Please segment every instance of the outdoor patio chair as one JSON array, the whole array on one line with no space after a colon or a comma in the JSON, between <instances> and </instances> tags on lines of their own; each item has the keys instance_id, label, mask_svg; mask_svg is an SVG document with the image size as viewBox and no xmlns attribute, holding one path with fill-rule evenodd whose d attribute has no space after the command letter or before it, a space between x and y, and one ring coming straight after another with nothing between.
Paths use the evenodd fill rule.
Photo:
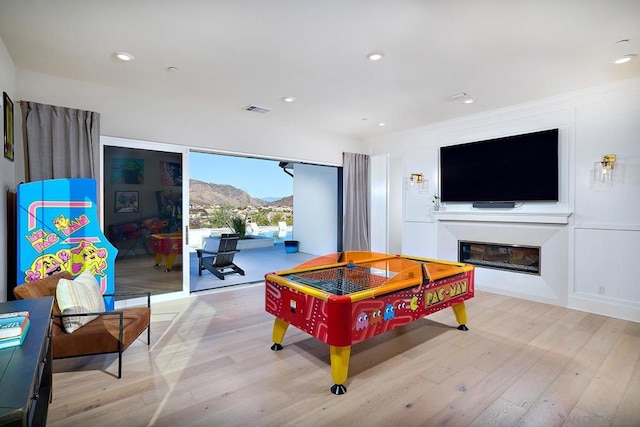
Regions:
<instances>
[{"instance_id":1,"label":"outdoor patio chair","mask_svg":"<svg viewBox=\"0 0 640 427\"><path fill-rule=\"evenodd\" d=\"M255 222L250 222L248 228L250 233L254 235L258 235L260 233L260 229L257 223Z\"/></svg>"},{"instance_id":2,"label":"outdoor patio chair","mask_svg":"<svg viewBox=\"0 0 640 427\"><path fill-rule=\"evenodd\" d=\"M233 262L234 256L240 250L236 249L239 238L239 234L222 234L219 241L219 245L217 251L212 251L206 248L196 250L198 258L198 272L201 277L202 271L206 269L220 279L225 280L225 275L237 273L244 276L245 272Z\"/></svg>"},{"instance_id":3,"label":"outdoor patio chair","mask_svg":"<svg viewBox=\"0 0 640 427\"><path fill-rule=\"evenodd\" d=\"M278 224L279 229L278 232L278 237L284 237L286 234L288 230L287 229L287 225L285 221L279 221Z\"/></svg>"}]
</instances>

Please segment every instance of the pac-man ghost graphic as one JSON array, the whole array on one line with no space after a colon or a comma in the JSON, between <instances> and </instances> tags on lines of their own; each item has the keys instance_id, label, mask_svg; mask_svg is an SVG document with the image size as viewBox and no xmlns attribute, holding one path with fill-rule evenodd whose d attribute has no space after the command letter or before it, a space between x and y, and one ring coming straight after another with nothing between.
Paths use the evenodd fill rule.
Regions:
<instances>
[{"instance_id":1,"label":"pac-man ghost graphic","mask_svg":"<svg viewBox=\"0 0 640 427\"><path fill-rule=\"evenodd\" d=\"M368 327L369 323L367 314L364 312L360 312L357 317L355 325L355 330L358 331L362 330Z\"/></svg>"},{"instance_id":2,"label":"pac-man ghost graphic","mask_svg":"<svg viewBox=\"0 0 640 427\"><path fill-rule=\"evenodd\" d=\"M369 323L371 326L375 325L379 323L383 320L382 313L382 311L378 309L374 309L371 313L370 320L369 318Z\"/></svg>"},{"instance_id":3,"label":"pac-man ghost graphic","mask_svg":"<svg viewBox=\"0 0 640 427\"><path fill-rule=\"evenodd\" d=\"M386 321L391 319L394 318L395 314L394 312L394 308L392 304L387 304L385 308L384 313L383 320L385 320Z\"/></svg>"}]
</instances>

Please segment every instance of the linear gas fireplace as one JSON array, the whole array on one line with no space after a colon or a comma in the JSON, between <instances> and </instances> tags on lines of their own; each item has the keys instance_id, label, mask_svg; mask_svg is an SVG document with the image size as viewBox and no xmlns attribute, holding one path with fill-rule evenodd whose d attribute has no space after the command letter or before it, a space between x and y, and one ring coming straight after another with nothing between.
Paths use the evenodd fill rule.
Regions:
<instances>
[{"instance_id":1,"label":"linear gas fireplace","mask_svg":"<svg viewBox=\"0 0 640 427\"><path fill-rule=\"evenodd\" d=\"M496 243L463 241L458 241L458 257L459 261L481 267L540 275L541 274L540 265L540 247Z\"/></svg>"}]
</instances>

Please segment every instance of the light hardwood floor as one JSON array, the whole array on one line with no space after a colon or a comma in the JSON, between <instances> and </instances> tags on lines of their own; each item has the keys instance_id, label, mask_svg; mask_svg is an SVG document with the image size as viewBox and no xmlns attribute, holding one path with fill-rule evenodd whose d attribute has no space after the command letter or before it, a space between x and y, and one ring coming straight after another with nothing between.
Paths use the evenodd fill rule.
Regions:
<instances>
[{"instance_id":1,"label":"light hardwood floor","mask_svg":"<svg viewBox=\"0 0 640 427\"><path fill-rule=\"evenodd\" d=\"M164 293L177 292L182 291L182 269L183 269L181 256L177 256L176 260L171 272L165 272L163 267L154 267L155 263L155 256L142 254L124 257L116 260L115 265L115 292L127 292L148 291L155 295Z\"/></svg>"},{"instance_id":2,"label":"light hardwood floor","mask_svg":"<svg viewBox=\"0 0 640 427\"><path fill-rule=\"evenodd\" d=\"M152 305L152 342L150 348L140 339L124 353L123 379L115 379L117 359L112 355L54 361L53 396L47 424L51 426L352 426L640 426L640 324L484 292L467 302L469 332L457 331L452 311L448 309L398 329L353 346L346 395L332 396L328 346L290 326L281 352L270 351L273 317L264 311L263 284L230 289Z\"/></svg>"}]
</instances>

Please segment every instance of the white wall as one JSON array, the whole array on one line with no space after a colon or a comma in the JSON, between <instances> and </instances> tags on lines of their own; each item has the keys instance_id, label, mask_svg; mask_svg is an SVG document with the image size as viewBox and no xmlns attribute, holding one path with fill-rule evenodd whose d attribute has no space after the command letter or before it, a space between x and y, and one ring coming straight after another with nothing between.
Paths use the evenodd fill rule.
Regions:
<instances>
[{"instance_id":1,"label":"white wall","mask_svg":"<svg viewBox=\"0 0 640 427\"><path fill-rule=\"evenodd\" d=\"M370 156L370 184L371 188L370 211L370 224L371 250L374 252L386 253L390 252L389 246L388 225L389 182L390 166L389 168L390 157L387 153L382 155L374 156Z\"/></svg>"},{"instance_id":2,"label":"white wall","mask_svg":"<svg viewBox=\"0 0 640 427\"><path fill-rule=\"evenodd\" d=\"M293 172L295 177L294 182L294 208L293 239L299 241L299 251L320 256L331 253L337 252L337 245L338 223L337 218L338 172L336 167L322 166L303 164L295 164Z\"/></svg>"},{"instance_id":3,"label":"white wall","mask_svg":"<svg viewBox=\"0 0 640 427\"><path fill-rule=\"evenodd\" d=\"M371 156L370 170L371 180L371 193L370 204L371 222L370 226L371 250L375 252L394 254L404 253L402 234L395 232L391 225L402 222L402 212L394 207L403 205L403 193L397 189L402 187L403 178L400 172L402 165L402 156L383 154Z\"/></svg>"},{"instance_id":4,"label":"white wall","mask_svg":"<svg viewBox=\"0 0 640 427\"><path fill-rule=\"evenodd\" d=\"M446 212L425 214L423 220L407 213L406 197L404 206L389 206L399 212L403 212L403 220L390 224L390 233L401 233L403 237L403 250L407 253L446 259L458 258L453 246L461 235L483 234L508 244L516 235L526 240L538 236L541 244L549 245L543 255L549 262L537 281L518 273L488 273L486 269L478 269L476 288L527 298L640 322L640 295L637 289L633 262L640 254L640 120L640 77L542 100L413 129L379 138L369 140L371 155L403 155L402 178L406 180L411 173L422 172L430 181L429 192L438 192L438 150L440 146L455 144L558 127L560 131L560 201L556 203L528 203L510 211L478 210L467 204L447 204ZM610 189L591 186L590 171L603 154L617 154L617 180ZM401 183L389 191L404 192Z\"/></svg>"},{"instance_id":5,"label":"white wall","mask_svg":"<svg viewBox=\"0 0 640 427\"><path fill-rule=\"evenodd\" d=\"M606 307L617 312L619 317L640 321L640 291L635 264L640 258L640 81L636 78L618 92L602 93L597 98L576 105L575 190L575 219L570 242L575 260L569 306L596 312L611 312ZM599 188L590 185L589 174L594 162L604 154L617 155L616 180L611 188Z\"/></svg>"},{"instance_id":6,"label":"white wall","mask_svg":"<svg viewBox=\"0 0 640 427\"><path fill-rule=\"evenodd\" d=\"M21 127L20 112L15 90L15 68L4 43L0 37L0 97L5 91L14 102L14 115L16 119L14 123L14 137L17 143L21 138ZM15 171L15 162L8 161L3 154L0 158L0 184L1 188L0 197L0 236L5 236L7 216L6 215L6 190L15 191L16 182ZM6 263L7 251L15 251L15 248L7 248L7 241L5 237L0 244L0 302L6 301L7 291L7 272ZM0 118L0 127L2 130L0 134L0 140L4 141L4 120ZM3 117L4 105L1 97L0 100L0 117ZM15 277L9 280L15 281ZM19 157L16 161L20 162Z\"/></svg>"}]
</instances>

